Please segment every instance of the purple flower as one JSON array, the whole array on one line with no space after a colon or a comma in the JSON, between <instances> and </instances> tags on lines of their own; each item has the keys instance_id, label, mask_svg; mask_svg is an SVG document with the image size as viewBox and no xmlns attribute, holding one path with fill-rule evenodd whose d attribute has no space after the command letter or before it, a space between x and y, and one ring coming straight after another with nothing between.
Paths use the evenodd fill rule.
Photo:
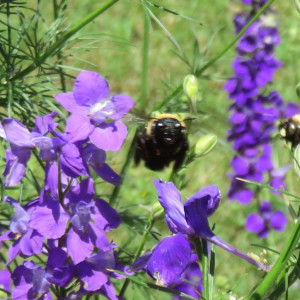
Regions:
<instances>
[{"instance_id":1,"label":"purple flower","mask_svg":"<svg viewBox=\"0 0 300 300\"><path fill-rule=\"evenodd\" d=\"M45 269L40 266L35 265L32 261L25 261L23 265L17 267L12 274L12 278L16 289L13 290L11 295L12 299L36 299L37 296L41 296L45 299L52 299L51 293L48 291L51 285L51 281L52 275L46 272Z\"/></svg>"},{"instance_id":2,"label":"purple flower","mask_svg":"<svg viewBox=\"0 0 300 300\"><path fill-rule=\"evenodd\" d=\"M9 264L17 255L21 254L25 256L30 256L42 253L42 248L44 240L44 237L37 232L34 228L30 226L30 221L32 209L28 209L27 211L19 205L20 204L13 199L8 197L4 200L14 207L15 211L12 217L10 225L10 230L1 236L0 237L0 241L14 240L14 243L9 247L8 254L8 259L7 264Z\"/></svg>"},{"instance_id":3,"label":"purple flower","mask_svg":"<svg viewBox=\"0 0 300 300\"><path fill-rule=\"evenodd\" d=\"M129 96L120 94L109 98L109 87L107 81L96 72L89 71L85 71L80 73L77 77L74 85L73 92L64 93L56 95L55 98L67 111L71 112L66 125L66 130L69 142L83 141L88 139L97 147L106 151L118 151L121 147L127 134L127 129L123 122L119 120L134 106L134 102Z\"/></svg>"},{"instance_id":4,"label":"purple flower","mask_svg":"<svg viewBox=\"0 0 300 300\"><path fill-rule=\"evenodd\" d=\"M170 230L174 233L181 233L193 237L199 237L215 244L227 251L251 263L264 270L268 270L269 268L236 249L216 235L211 231L208 221L208 217L213 214L219 205L221 194L216 186L208 186L200 190L183 204L182 205L180 193L172 183L154 179L154 183L158 193L158 199L164 209L166 220Z\"/></svg>"},{"instance_id":5,"label":"purple flower","mask_svg":"<svg viewBox=\"0 0 300 300\"><path fill-rule=\"evenodd\" d=\"M105 201L100 199L91 200L94 195L93 183L92 179L88 178L78 184L73 186L69 192L65 196L65 203L62 205L50 196L44 193L39 204L34 207L29 225L43 236L49 239L59 239L64 235L67 229L67 223L70 222L72 226L68 231L66 239L66 244L68 253L76 264L82 261L92 253L95 247L106 251L110 246L107 238L105 232L117 227L121 224L121 219L114 209Z\"/></svg>"},{"instance_id":6,"label":"purple flower","mask_svg":"<svg viewBox=\"0 0 300 300\"><path fill-rule=\"evenodd\" d=\"M271 228L279 232L283 232L287 223L287 220L283 212L279 211L272 211L272 206L270 202L264 201L260 206L260 214L252 213L247 217L245 228L249 231L255 233L261 238L265 238L269 235Z\"/></svg>"}]
</instances>

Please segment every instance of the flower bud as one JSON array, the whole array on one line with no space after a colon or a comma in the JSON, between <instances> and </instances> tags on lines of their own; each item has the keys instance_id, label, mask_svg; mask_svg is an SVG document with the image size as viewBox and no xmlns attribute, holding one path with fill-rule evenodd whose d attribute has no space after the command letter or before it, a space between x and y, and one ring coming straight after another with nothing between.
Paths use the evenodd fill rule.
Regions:
<instances>
[{"instance_id":1,"label":"flower bud","mask_svg":"<svg viewBox=\"0 0 300 300\"><path fill-rule=\"evenodd\" d=\"M295 149L293 153L294 157L294 168L299 178L300 176L300 144L298 144Z\"/></svg>"},{"instance_id":2,"label":"flower bud","mask_svg":"<svg viewBox=\"0 0 300 300\"><path fill-rule=\"evenodd\" d=\"M197 95L198 91L198 83L197 79L194 75L190 74L188 75L186 75L183 81L183 86L185 94L191 99L195 99Z\"/></svg>"},{"instance_id":3,"label":"flower bud","mask_svg":"<svg viewBox=\"0 0 300 300\"><path fill-rule=\"evenodd\" d=\"M162 216L160 215L164 215L164 210L159 202L157 202L152 206L153 216L156 218Z\"/></svg>"},{"instance_id":4,"label":"flower bud","mask_svg":"<svg viewBox=\"0 0 300 300\"><path fill-rule=\"evenodd\" d=\"M207 154L214 148L217 143L217 136L216 136L213 134L207 134L199 139L195 146L194 151L195 155L199 156L203 156Z\"/></svg>"},{"instance_id":5,"label":"flower bud","mask_svg":"<svg viewBox=\"0 0 300 300\"><path fill-rule=\"evenodd\" d=\"M185 77L183 81L183 88L186 95L189 99L191 103L191 112L194 114L198 113L197 112L196 105L198 93L198 83L197 79L194 75L190 74L186 76Z\"/></svg>"}]
</instances>

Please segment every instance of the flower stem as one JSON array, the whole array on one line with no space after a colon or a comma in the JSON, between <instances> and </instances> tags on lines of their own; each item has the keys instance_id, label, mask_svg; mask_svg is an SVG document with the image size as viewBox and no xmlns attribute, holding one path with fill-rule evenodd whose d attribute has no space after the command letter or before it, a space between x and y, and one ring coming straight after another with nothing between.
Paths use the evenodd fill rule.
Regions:
<instances>
[{"instance_id":1,"label":"flower stem","mask_svg":"<svg viewBox=\"0 0 300 300\"><path fill-rule=\"evenodd\" d=\"M145 244L147 240L148 235L152 228L154 224L155 220L154 216L151 212L151 214L148 219L143 236L142 237L141 242L137 250L133 259L133 262L138 259L141 255ZM126 278L126 280L125 280L119 295L120 298L123 298L127 288L130 282L130 279Z\"/></svg>"},{"instance_id":2,"label":"flower stem","mask_svg":"<svg viewBox=\"0 0 300 300\"><path fill-rule=\"evenodd\" d=\"M234 45L246 31L269 7L275 0L269 0L252 18L242 29L223 49L205 64L200 68L196 70L194 75L198 77L207 69L223 56L228 50L234 46ZM181 84L171 93L171 94L164 99L156 106L154 110L158 110L160 109L167 104L170 100L181 92L182 92L183 88Z\"/></svg>"},{"instance_id":3,"label":"flower stem","mask_svg":"<svg viewBox=\"0 0 300 300\"><path fill-rule=\"evenodd\" d=\"M194 238L193 240L196 250L197 253L199 266L202 273L203 283L203 299L208 300L212 299L211 298L209 284L209 273L208 254L207 241L203 239L201 240L198 238Z\"/></svg>"},{"instance_id":4,"label":"flower stem","mask_svg":"<svg viewBox=\"0 0 300 300\"><path fill-rule=\"evenodd\" d=\"M58 38L54 44L48 48L48 49L44 54L40 56L31 64L26 68L22 71L16 74L11 80L14 80L19 79L24 77L31 72L41 65L46 59L52 55L57 51L62 48L66 41L70 39L72 36L97 17L105 11L114 4L120 0L109 0L104 3L97 9L90 14L80 22L69 30L62 34L60 38Z\"/></svg>"},{"instance_id":5,"label":"flower stem","mask_svg":"<svg viewBox=\"0 0 300 300\"><path fill-rule=\"evenodd\" d=\"M261 299L263 299L263 297L270 288L274 283L276 279L279 275L285 268L286 264L290 257L293 253L294 250L297 245L300 238L300 223L299 220L289 240L281 253L278 258L275 264L267 275L263 278L262 282L258 285L254 292L249 296L246 299L256 300Z\"/></svg>"}]
</instances>

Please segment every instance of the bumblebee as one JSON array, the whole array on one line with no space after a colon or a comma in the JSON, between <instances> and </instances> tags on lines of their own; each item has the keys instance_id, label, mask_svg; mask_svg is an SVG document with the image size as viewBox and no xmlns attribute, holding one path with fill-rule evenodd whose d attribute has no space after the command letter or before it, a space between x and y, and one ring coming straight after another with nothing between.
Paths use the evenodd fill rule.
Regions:
<instances>
[{"instance_id":1,"label":"bumblebee","mask_svg":"<svg viewBox=\"0 0 300 300\"><path fill-rule=\"evenodd\" d=\"M297 114L287 119L280 122L279 129L279 133L281 137L292 144L292 150L296 150L295 149L300 142L300 114Z\"/></svg>"},{"instance_id":2,"label":"bumblebee","mask_svg":"<svg viewBox=\"0 0 300 300\"><path fill-rule=\"evenodd\" d=\"M134 160L137 165L143 159L145 163L145 166L152 170L161 170L173 161L175 162L174 169L177 170L182 164L189 146L186 134L186 128L185 123L173 114L160 114L149 122L146 128L137 136L137 145Z\"/></svg>"}]
</instances>

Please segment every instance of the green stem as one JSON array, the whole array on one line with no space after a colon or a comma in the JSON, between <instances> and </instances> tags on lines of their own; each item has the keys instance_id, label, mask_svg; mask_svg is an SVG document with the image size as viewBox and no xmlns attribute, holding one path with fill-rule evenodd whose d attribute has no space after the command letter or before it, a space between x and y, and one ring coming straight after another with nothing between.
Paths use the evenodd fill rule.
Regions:
<instances>
[{"instance_id":1,"label":"green stem","mask_svg":"<svg viewBox=\"0 0 300 300\"><path fill-rule=\"evenodd\" d=\"M298 223L295 228L290 238L277 260L275 264L267 275L263 278L262 282L258 285L254 292L252 292L252 295L248 296L246 299L256 300L263 299L263 297L270 288L272 286L279 275L285 268L287 262L291 255L292 255L295 248L300 238L300 223L298 220Z\"/></svg>"},{"instance_id":2,"label":"green stem","mask_svg":"<svg viewBox=\"0 0 300 300\"><path fill-rule=\"evenodd\" d=\"M59 67L59 74L61 83L62 91L65 92L66 92L66 87L65 78L62 67ZM57 20L58 16L59 9L59 5L57 4L57 0L53 0L53 7L54 21ZM57 56L58 61L61 65L62 61L62 58L61 51L58 51ZM56 40L57 42L57 37Z\"/></svg>"},{"instance_id":3,"label":"green stem","mask_svg":"<svg viewBox=\"0 0 300 300\"><path fill-rule=\"evenodd\" d=\"M147 102L147 93L148 67L149 47L149 35L150 21L149 16L146 9L144 7L144 29L143 48L143 52L142 71L141 92L141 101L140 106L142 111L144 112Z\"/></svg>"},{"instance_id":4,"label":"green stem","mask_svg":"<svg viewBox=\"0 0 300 300\"><path fill-rule=\"evenodd\" d=\"M144 234L143 234L141 242L136 252L134 257L133 262L139 258L140 257L143 250L145 244L147 240L148 235L154 225L155 219L152 213L151 215L150 215L145 228ZM130 282L130 279L126 278L119 295L120 298L123 298L127 288Z\"/></svg>"},{"instance_id":5,"label":"green stem","mask_svg":"<svg viewBox=\"0 0 300 300\"><path fill-rule=\"evenodd\" d=\"M251 19L234 38L216 55L199 69L197 70L196 71L194 75L198 77L207 69L223 56L239 39L254 22L264 13L275 0L269 0ZM161 102L156 106L154 110L158 110L162 108L164 106L173 98L179 94L183 89L182 84L180 84L174 91Z\"/></svg>"},{"instance_id":6,"label":"green stem","mask_svg":"<svg viewBox=\"0 0 300 300\"><path fill-rule=\"evenodd\" d=\"M120 173L120 175L123 181L129 167L131 161L134 155L136 144L137 136L140 130L141 129L137 128L134 134L134 136L128 152L126 158L125 162ZM115 207L116 203L122 184L118 186L115 186L111 195L109 202L110 205Z\"/></svg>"},{"instance_id":7,"label":"green stem","mask_svg":"<svg viewBox=\"0 0 300 300\"><path fill-rule=\"evenodd\" d=\"M97 9L90 14L80 22L69 30L62 34L60 38L58 38L56 42L51 46L49 48L43 55L39 57L30 65L22 71L16 74L11 80L14 80L22 78L34 70L38 67L49 57L54 53L60 49L65 43L68 40L76 33L86 25L92 21L101 14L114 4L120 0L108 0Z\"/></svg>"},{"instance_id":8,"label":"green stem","mask_svg":"<svg viewBox=\"0 0 300 300\"><path fill-rule=\"evenodd\" d=\"M203 295L202 295L205 300L208 300L212 298L210 298L209 277L209 267L208 260L207 241L203 239L201 240L198 238L194 238L193 240L194 246L195 244L196 251L198 258L198 262L200 269L202 273L203 283Z\"/></svg>"}]
</instances>

